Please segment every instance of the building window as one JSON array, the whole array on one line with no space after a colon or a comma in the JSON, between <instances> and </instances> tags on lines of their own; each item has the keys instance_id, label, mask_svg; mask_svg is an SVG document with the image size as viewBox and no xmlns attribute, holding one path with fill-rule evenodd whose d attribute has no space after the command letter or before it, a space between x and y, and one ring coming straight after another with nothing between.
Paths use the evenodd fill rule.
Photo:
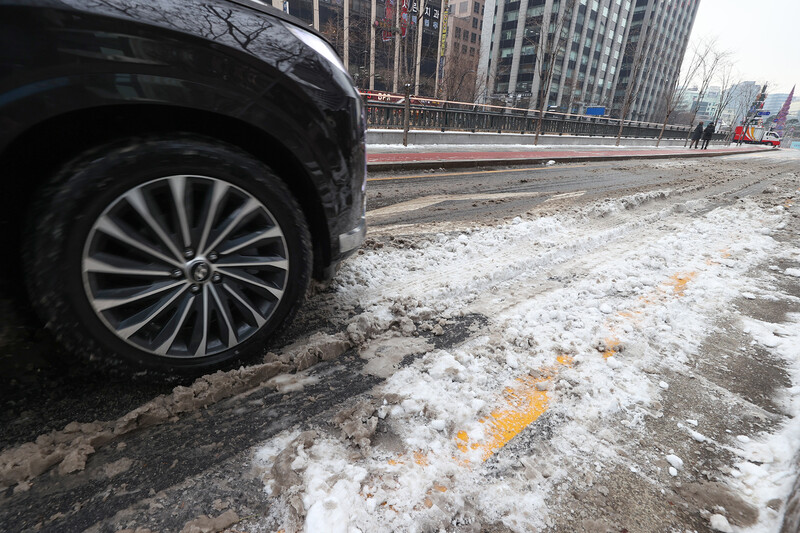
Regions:
<instances>
[{"instance_id":1,"label":"building window","mask_svg":"<svg viewBox=\"0 0 800 533\"><path fill-rule=\"evenodd\" d=\"M535 17L543 15L544 11L544 5L539 5L541 6L537 6L529 7L526 12L528 17Z\"/></svg>"},{"instance_id":2,"label":"building window","mask_svg":"<svg viewBox=\"0 0 800 533\"><path fill-rule=\"evenodd\" d=\"M478 20L477 18L473 18L472 21L472 28L478 28Z\"/></svg>"},{"instance_id":3,"label":"building window","mask_svg":"<svg viewBox=\"0 0 800 533\"><path fill-rule=\"evenodd\" d=\"M458 11L460 14L465 13L468 11L468 6L469 2L468 1L464 1L459 4L459 9Z\"/></svg>"},{"instance_id":4,"label":"building window","mask_svg":"<svg viewBox=\"0 0 800 533\"><path fill-rule=\"evenodd\" d=\"M470 47L469 51L469 55L472 56L476 55L475 54L475 49L474 47Z\"/></svg>"},{"instance_id":5,"label":"building window","mask_svg":"<svg viewBox=\"0 0 800 533\"><path fill-rule=\"evenodd\" d=\"M465 54L467 53L467 47L466 45L462 45L462 53Z\"/></svg>"},{"instance_id":6,"label":"building window","mask_svg":"<svg viewBox=\"0 0 800 533\"><path fill-rule=\"evenodd\" d=\"M480 11L481 7L479 2L473 2L473 13L477 13L476 14L480 13Z\"/></svg>"},{"instance_id":7,"label":"building window","mask_svg":"<svg viewBox=\"0 0 800 533\"><path fill-rule=\"evenodd\" d=\"M460 27L456 27L455 30L454 35L456 39L459 39L461 36L461 29Z\"/></svg>"},{"instance_id":8,"label":"building window","mask_svg":"<svg viewBox=\"0 0 800 533\"><path fill-rule=\"evenodd\" d=\"M471 43L475 43L476 41L477 35L476 33L472 33L470 37L470 41Z\"/></svg>"}]
</instances>

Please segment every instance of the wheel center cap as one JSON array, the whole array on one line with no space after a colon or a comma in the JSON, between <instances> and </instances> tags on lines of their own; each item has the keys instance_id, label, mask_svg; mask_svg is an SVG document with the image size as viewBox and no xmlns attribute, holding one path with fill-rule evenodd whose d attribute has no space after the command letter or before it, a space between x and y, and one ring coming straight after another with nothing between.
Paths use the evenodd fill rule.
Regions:
<instances>
[{"instance_id":1,"label":"wheel center cap","mask_svg":"<svg viewBox=\"0 0 800 533\"><path fill-rule=\"evenodd\" d=\"M210 266L206 262L200 261L202 262L198 262L191 267L191 276L195 282L202 282L206 281L209 277L211 270Z\"/></svg>"}]
</instances>

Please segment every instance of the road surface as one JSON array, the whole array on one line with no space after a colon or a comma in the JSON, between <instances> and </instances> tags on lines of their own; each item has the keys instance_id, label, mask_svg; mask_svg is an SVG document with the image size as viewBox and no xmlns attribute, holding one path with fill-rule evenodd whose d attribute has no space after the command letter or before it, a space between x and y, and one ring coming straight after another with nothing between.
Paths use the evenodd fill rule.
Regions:
<instances>
[{"instance_id":1,"label":"road surface","mask_svg":"<svg viewBox=\"0 0 800 533\"><path fill-rule=\"evenodd\" d=\"M796 237L800 228L800 156L788 151L698 160L596 163L424 173L372 174L368 186L368 237L362 251L345 263L332 284L314 286L297 321L270 346L264 360L193 381L98 375L85 365L73 365L23 311L6 302L2 338L2 451L0 455L0 527L7 531L355 531L779 531L786 498L796 477L800 405L799 341L800 255Z\"/></svg>"}]
</instances>

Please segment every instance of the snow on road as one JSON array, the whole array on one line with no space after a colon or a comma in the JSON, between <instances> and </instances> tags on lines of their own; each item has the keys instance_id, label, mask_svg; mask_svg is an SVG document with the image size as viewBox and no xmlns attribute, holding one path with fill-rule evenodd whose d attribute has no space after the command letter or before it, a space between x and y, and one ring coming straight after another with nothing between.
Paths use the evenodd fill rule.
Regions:
<instances>
[{"instance_id":1,"label":"snow on road","mask_svg":"<svg viewBox=\"0 0 800 533\"><path fill-rule=\"evenodd\" d=\"M785 206L763 207L750 198L709 210L706 201L683 201L667 190L604 201L555 216L515 220L494 227L460 228L379 249L371 249L347 262L335 280L338 299L364 310L347 332L360 340L367 371L387 378L382 384L332 416L332 423L286 432L266 443L256 455L267 492L275 497L265 524L310 532L485 530L537 531L563 523L566 510L557 504L563 487L591 488L621 470L662 494L674 480L683 480L696 457L679 456L680 441L663 453L650 448L632 453L628 435L640 433L650 419L659 417L676 377L691 377L698 386L713 387L698 371L694 361L706 337L718 329L719 317L736 318L733 301L743 298L779 298L773 278L781 269L764 267L780 259L798 264L800 249L771 236L785 224ZM708 515L706 525L743 531L771 531L778 527L781 513L766 506L774 498L786 498L794 478L793 455L800 447L800 425L792 421L773 434L731 435L727 442L706 441L703 413L686 412L676 438L721 447L739 458L725 479L728 489L761 512L730 526L731 508ZM776 400L784 413L800 414L799 315L789 324L777 325L750 319L742 325L757 344L782 361L795 384ZM464 342L438 350L418 335L425 330L440 335L452 324L471 316L484 316Z\"/></svg>"}]
</instances>

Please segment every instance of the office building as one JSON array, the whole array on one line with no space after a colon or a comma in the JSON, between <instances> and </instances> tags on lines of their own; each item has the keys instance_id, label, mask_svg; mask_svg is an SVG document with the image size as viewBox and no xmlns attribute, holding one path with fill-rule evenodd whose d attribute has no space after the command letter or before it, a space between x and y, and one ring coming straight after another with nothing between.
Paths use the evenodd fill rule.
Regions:
<instances>
[{"instance_id":1,"label":"office building","mask_svg":"<svg viewBox=\"0 0 800 533\"><path fill-rule=\"evenodd\" d=\"M666 88L678 75L699 1L630 0L486 0L486 21L484 25L478 83L483 89L482 101L537 108L543 71L537 57L549 57L545 37L563 26L565 37L553 54L555 58L549 87L543 90L548 108L566 112L585 112L587 107L603 107L613 115L619 115L628 86L635 82L628 118L658 120Z\"/></svg>"},{"instance_id":2,"label":"office building","mask_svg":"<svg viewBox=\"0 0 800 533\"><path fill-rule=\"evenodd\" d=\"M621 112L628 89L631 88L631 99L627 119L655 122L663 120L670 91L678 78L700 0L636 0L633 10L630 14L630 30L627 38L620 76L615 91L612 114L618 117Z\"/></svg>"}]
</instances>

